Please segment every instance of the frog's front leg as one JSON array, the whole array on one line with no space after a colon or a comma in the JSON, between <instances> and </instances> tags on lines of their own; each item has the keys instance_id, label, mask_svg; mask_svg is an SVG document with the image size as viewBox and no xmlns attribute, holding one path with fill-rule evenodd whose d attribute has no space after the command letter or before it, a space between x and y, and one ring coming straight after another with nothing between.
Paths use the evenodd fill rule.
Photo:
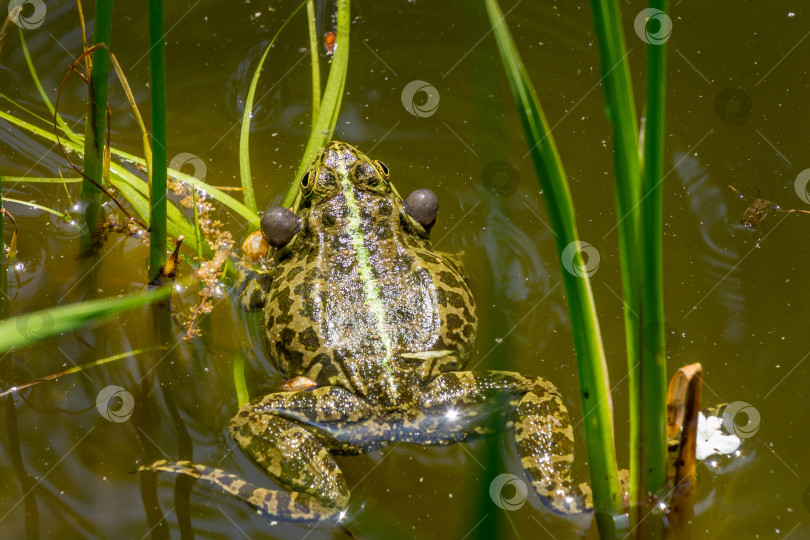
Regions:
<instances>
[{"instance_id":1,"label":"frog's front leg","mask_svg":"<svg viewBox=\"0 0 810 540\"><path fill-rule=\"evenodd\" d=\"M573 431L567 411L556 388L543 378L529 378L513 372L497 371L471 372L464 371L442 373L429 384L420 402L420 407L425 419L441 419L447 442L460 439L466 434L482 434L487 432L486 421L496 409L507 411L507 426L514 425L515 438L522 465L542 501L555 512L566 514L576 514L588 511L592 508L590 487L585 483L576 485L571 478L574 444ZM453 428L458 431L452 436Z\"/></svg>"},{"instance_id":2,"label":"frog's front leg","mask_svg":"<svg viewBox=\"0 0 810 540\"><path fill-rule=\"evenodd\" d=\"M263 309L269 296L269 290L272 284L273 278L273 271L257 270L245 267L240 267L237 272L234 294L237 303L244 311L257 311Z\"/></svg>"}]
</instances>

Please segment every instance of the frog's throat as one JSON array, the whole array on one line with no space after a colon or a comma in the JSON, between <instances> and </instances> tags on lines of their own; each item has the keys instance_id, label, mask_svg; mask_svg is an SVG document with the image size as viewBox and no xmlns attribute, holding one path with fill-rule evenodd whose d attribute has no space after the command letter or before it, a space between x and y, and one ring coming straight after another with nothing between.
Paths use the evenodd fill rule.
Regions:
<instances>
[{"instance_id":1,"label":"frog's throat","mask_svg":"<svg viewBox=\"0 0 810 540\"><path fill-rule=\"evenodd\" d=\"M382 364L386 372L392 399L396 396L394 381L391 366L391 360L393 356L393 346L385 316L386 310L380 295L380 287L371 268L370 254L364 240L362 232L359 208L355 196L352 182L344 180L341 185L349 213L347 221L348 229L356 254L360 276L362 280L368 308L373 315L377 332L385 347L385 356L382 360ZM348 167L342 164L338 173L340 178L348 178Z\"/></svg>"}]
</instances>

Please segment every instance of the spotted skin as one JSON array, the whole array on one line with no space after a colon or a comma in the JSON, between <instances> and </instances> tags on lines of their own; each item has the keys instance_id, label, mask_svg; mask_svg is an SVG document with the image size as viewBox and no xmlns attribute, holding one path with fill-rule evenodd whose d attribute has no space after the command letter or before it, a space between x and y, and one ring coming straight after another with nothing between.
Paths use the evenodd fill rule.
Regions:
<instances>
[{"instance_id":1,"label":"spotted skin","mask_svg":"<svg viewBox=\"0 0 810 540\"><path fill-rule=\"evenodd\" d=\"M334 516L347 508L350 491L332 455L365 453L397 441L429 445L451 444L513 425L520 460L540 498L554 511L567 514L586 512L592 507L589 486L575 484L571 479L574 439L569 416L555 387L546 380L503 371L463 372L475 338L477 323L475 304L461 264L451 256L432 250L428 231L403 210L402 199L388 180L388 169L347 144L333 141L316 157L302 181L294 210L301 220L301 228L288 244L274 252L271 271L248 275L238 286L239 301L247 309L264 309L265 340L274 362L286 380L304 376L318 385L313 390L275 392L244 404L233 418L229 428L238 445L282 487L283 491L254 487L228 473L194 464L160 462L143 468L197 477L219 486L273 519L312 521Z\"/></svg>"}]
</instances>

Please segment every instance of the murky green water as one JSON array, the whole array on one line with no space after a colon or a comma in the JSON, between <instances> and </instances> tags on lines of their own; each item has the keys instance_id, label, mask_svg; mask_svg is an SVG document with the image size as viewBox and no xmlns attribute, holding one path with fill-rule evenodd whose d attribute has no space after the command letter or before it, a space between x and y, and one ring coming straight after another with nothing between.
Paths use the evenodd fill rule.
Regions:
<instances>
[{"instance_id":1,"label":"murky green water","mask_svg":"<svg viewBox=\"0 0 810 540\"><path fill-rule=\"evenodd\" d=\"M694 537L810 537L810 477L804 464L809 423L805 382L810 374L807 304L810 216L774 213L751 232L737 225L746 206L727 186L773 198L785 208L810 208L795 191L795 178L806 168L810 98L806 64L810 14L798 3L680 3L671 7L665 196L665 270L667 322L676 334L669 368L700 361L705 369L704 403L747 401L760 413L759 430L742 444L742 456L714 470L701 464ZM341 119L334 135L387 162L401 193L427 185L438 193L443 206L432 238L440 250L463 251L480 311L480 333L471 365L540 374L559 386L576 421L582 418L571 337L551 231L520 126L480 2L354 2L350 65ZM128 473L153 459L186 457L233 471L261 484L269 482L230 441L225 427L236 406L231 367L236 354L247 354L250 391L255 396L280 384L256 330L222 298L195 345L179 345L171 355L148 354L36 386L15 396L2 427L0 536L25 537L26 521L44 537L190 537L344 538L340 528L269 523L240 502L199 485L191 487L161 475L155 491L147 478ZM625 467L628 435L623 334L612 180L611 147L589 4L520 2L501 5L552 126L574 194L581 237L598 249L601 261L593 282L614 390L617 445ZM506 511L493 504L488 492L491 478L505 471L521 475L508 433L462 446L425 448L402 444L367 456L339 458L353 493L347 527L360 538L567 537L583 533L588 519L567 521L546 511L533 496L518 510ZM205 161L207 183L238 186L238 133L242 102L258 55L295 2L224 3L195 1L166 3L169 98L169 157L188 152ZM114 235L101 253L96 290L88 290L73 227L43 212L8 203L20 226L19 268L11 279L12 314L138 290L144 285L147 249L133 239ZM305 19L299 16L283 34L264 71L251 142L260 207L276 203L290 181L309 131L310 76ZM117 353L154 345L156 332L148 309L91 330L71 333L7 356L4 388ZM51 98L81 45L74 2L49 2L43 25L24 32L44 87ZM148 49L145 5L118 2L112 44L148 120ZM71 175L58 149L1 121L2 174L24 176ZM47 117L28 74L15 30L7 38L0 57L1 91ZM42 203L69 212L79 186L58 187L3 184L3 195ZM122 387L134 397L134 415L122 422L107 421L94 406L100 391L111 384ZM113 144L138 154L139 136L119 88L113 88ZM439 100L434 113L414 116L403 107L401 92L414 79L433 85ZM628 48L640 105L644 44L631 29L642 2L622 3ZM82 122L84 89L74 80L63 94L61 110L70 124ZM510 184L488 182L492 168L514 170ZM229 228L239 235L247 232L238 218L225 216ZM176 298L185 310L196 300L193 289ZM579 458L584 459L581 426L577 427Z\"/></svg>"}]
</instances>

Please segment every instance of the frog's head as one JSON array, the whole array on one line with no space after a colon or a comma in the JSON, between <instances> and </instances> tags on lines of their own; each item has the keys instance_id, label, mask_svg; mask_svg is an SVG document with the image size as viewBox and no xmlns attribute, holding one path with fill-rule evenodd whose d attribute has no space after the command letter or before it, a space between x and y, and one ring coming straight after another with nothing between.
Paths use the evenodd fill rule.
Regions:
<instances>
[{"instance_id":1,"label":"frog's head","mask_svg":"<svg viewBox=\"0 0 810 540\"><path fill-rule=\"evenodd\" d=\"M371 159L359 150L344 142L332 141L326 145L314 159L307 170L300 179L299 188L302 203L314 206L347 189L351 189L382 195L387 195L392 192L393 187L389 181L389 169L383 162Z\"/></svg>"},{"instance_id":2,"label":"frog's head","mask_svg":"<svg viewBox=\"0 0 810 540\"><path fill-rule=\"evenodd\" d=\"M288 245L301 229L300 209L315 207L343 193L348 199L357 200L359 194L390 198L400 210L417 234L427 237L438 213L438 198L430 189L417 189L403 200L389 180L389 169L382 161L372 159L349 144L334 140L325 146L315 158L299 180L298 192L292 209L274 207L265 212L261 221L262 236L272 247L279 248Z\"/></svg>"}]
</instances>

